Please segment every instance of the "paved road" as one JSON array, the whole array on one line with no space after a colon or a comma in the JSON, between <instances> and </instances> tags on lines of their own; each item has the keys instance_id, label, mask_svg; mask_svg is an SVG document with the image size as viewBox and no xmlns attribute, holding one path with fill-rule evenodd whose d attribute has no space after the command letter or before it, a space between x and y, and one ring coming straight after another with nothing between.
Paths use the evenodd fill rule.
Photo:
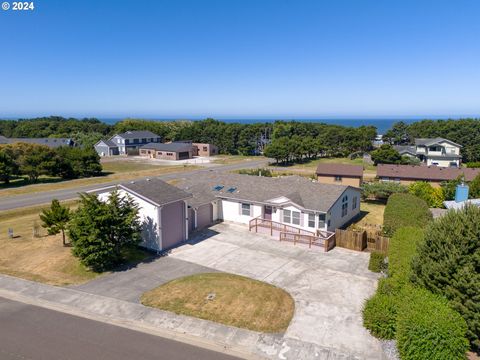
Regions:
<instances>
[{"instance_id":1,"label":"paved road","mask_svg":"<svg viewBox=\"0 0 480 360\"><path fill-rule=\"evenodd\" d=\"M49 203L52 199L67 200L76 198L79 192L83 192L111 185L118 184L118 180L113 182L77 187L73 188L48 191L28 194L3 197L0 190L0 211L18 208ZM172 173L159 176L157 177L163 180L170 180L187 176L191 176L197 173L210 171L214 169L217 171L226 171L237 170L247 168L254 168L263 166L267 164L267 160L255 160L253 161L246 161L235 164L212 167L184 172Z\"/></svg>"},{"instance_id":2,"label":"paved road","mask_svg":"<svg viewBox=\"0 0 480 360\"><path fill-rule=\"evenodd\" d=\"M135 331L38 307L0 298L0 360L58 360L62 359L79 360L91 359L114 360L188 360L193 359L204 360L233 360L238 358L220 353L196 347L172 340Z\"/></svg>"}]
</instances>

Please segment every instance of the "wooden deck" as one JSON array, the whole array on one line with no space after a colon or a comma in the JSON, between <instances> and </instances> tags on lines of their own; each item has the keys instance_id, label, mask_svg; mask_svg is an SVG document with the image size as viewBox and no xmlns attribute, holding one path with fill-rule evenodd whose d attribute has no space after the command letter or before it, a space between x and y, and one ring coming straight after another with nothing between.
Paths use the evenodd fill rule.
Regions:
<instances>
[{"instance_id":1,"label":"wooden deck","mask_svg":"<svg viewBox=\"0 0 480 360\"><path fill-rule=\"evenodd\" d=\"M270 220L264 219L257 217L249 221L249 230L259 233L265 233L277 238L281 241L286 241L293 242L295 246L297 243L306 244L311 248L313 246L319 246L324 248L324 251L328 251L335 247L335 233L327 231L320 231L315 232L306 230L292 226Z\"/></svg>"}]
</instances>

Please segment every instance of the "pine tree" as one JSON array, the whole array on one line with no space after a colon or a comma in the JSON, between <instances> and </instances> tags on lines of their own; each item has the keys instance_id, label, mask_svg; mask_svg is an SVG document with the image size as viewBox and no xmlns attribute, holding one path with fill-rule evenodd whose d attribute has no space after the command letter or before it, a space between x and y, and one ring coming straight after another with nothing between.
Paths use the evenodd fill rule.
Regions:
<instances>
[{"instance_id":1,"label":"pine tree","mask_svg":"<svg viewBox=\"0 0 480 360\"><path fill-rule=\"evenodd\" d=\"M80 258L81 262L95 271L102 271L110 269L122 261L122 250L129 246L138 244L141 239L141 224L138 213L138 207L129 196L121 196L117 191L113 191L106 202L102 201L94 194L82 194L78 210L74 213L68 229L73 246L73 254Z\"/></svg>"},{"instance_id":2,"label":"pine tree","mask_svg":"<svg viewBox=\"0 0 480 360\"><path fill-rule=\"evenodd\" d=\"M61 232L63 241L63 246L66 246L65 231L68 223L70 219L70 209L66 207L62 206L58 200L54 199L51 204L51 207L48 209L43 209L40 215L40 219L42 220L42 227L46 228L49 235L55 235Z\"/></svg>"}]
</instances>

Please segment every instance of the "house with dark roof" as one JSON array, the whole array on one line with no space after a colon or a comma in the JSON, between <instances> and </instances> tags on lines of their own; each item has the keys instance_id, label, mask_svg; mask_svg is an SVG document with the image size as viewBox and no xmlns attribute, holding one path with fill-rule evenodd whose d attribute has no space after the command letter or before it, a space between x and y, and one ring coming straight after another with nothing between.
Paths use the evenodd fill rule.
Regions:
<instances>
[{"instance_id":1,"label":"house with dark roof","mask_svg":"<svg viewBox=\"0 0 480 360\"><path fill-rule=\"evenodd\" d=\"M142 241L141 246L156 251L162 251L177 246L188 239L187 201L192 195L159 179L153 178L142 180L128 182L98 190L94 190L102 201L107 201L110 192L116 189L122 196L127 195L132 198L139 207L139 213L142 224Z\"/></svg>"},{"instance_id":2,"label":"house with dark roof","mask_svg":"<svg viewBox=\"0 0 480 360\"><path fill-rule=\"evenodd\" d=\"M187 201L191 212L191 229L205 227L218 220L247 224L254 218L263 219L278 224L313 232L320 231L332 231L346 224L359 214L360 200L360 189L355 187L342 185L324 184L298 176L277 177L273 178L218 172L202 173L179 181L176 186L192 194L192 198Z\"/></svg>"},{"instance_id":3,"label":"house with dark roof","mask_svg":"<svg viewBox=\"0 0 480 360\"><path fill-rule=\"evenodd\" d=\"M127 131L123 133L116 134L107 140L102 140L96 143L94 146L97 152L100 156L121 155L134 154L138 154L138 151L141 146L151 143L160 143L161 139L158 135L150 131Z\"/></svg>"},{"instance_id":4,"label":"house with dark roof","mask_svg":"<svg viewBox=\"0 0 480 360\"><path fill-rule=\"evenodd\" d=\"M415 139L415 144L406 146L398 145L393 147L403 156L416 157L423 163L429 166L433 165L443 167L459 167L461 158L460 149L462 146L450 140L437 137L439 138L419 138Z\"/></svg>"},{"instance_id":5,"label":"house with dark roof","mask_svg":"<svg viewBox=\"0 0 480 360\"><path fill-rule=\"evenodd\" d=\"M363 181L363 166L359 165L342 164L326 163L319 163L317 167L316 172L318 182L328 184L347 185L351 186L360 187Z\"/></svg>"},{"instance_id":6,"label":"house with dark roof","mask_svg":"<svg viewBox=\"0 0 480 360\"><path fill-rule=\"evenodd\" d=\"M458 179L459 177L463 177L465 181L470 181L480 174L480 169L476 168L467 168L445 167L436 166L414 165L377 164L377 178L383 182L394 182L406 185L408 185L416 181L423 181L431 183L434 186L440 186L442 182Z\"/></svg>"},{"instance_id":7,"label":"house with dark roof","mask_svg":"<svg viewBox=\"0 0 480 360\"><path fill-rule=\"evenodd\" d=\"M253 221L258 221L262 224L268 224L269 232L282 231L297 235L312 234L326 236L330 236L335 229L344 226L360 213L360 189L351 186L324 184L298 176L271 178L211 171L184 178L173 186L157 178L130 182L92 191L98 194L99 198L106 201L110 192L116 189L123 195L128 194L139 206L143 227L143 246L153 250L160 251L179 245L189 238L189 234L195 230L207 227L218 221L222 221L248 225Z\"/></svg>"},{"instance_id":8,"label":"house with dark roof","mask_svg":"<svg viewBox=\"0 0 480 360\"><path fill-rule=\"evenodd\" d=\"M72 147L76 145L73 139L69 138L7 138L3 136L0 136L0 144L26 143L31 144L43 145L47 146L51 148L57 148L61 146L67 146Z\"/></svg>"},{"instance_id":9,"label":"house with dark roof","mask_svg":"<svg viewBox=\"0 0 480 360\"><path fill-rule=\"evenodd\" d=\"M139 151L139 155L144 157L171 160L181 160L188 159L192 158L193 154L193 148L191 143L181 142L174 142L170 143L150 143L142 146Z\"/></svg>"}]
</instances>

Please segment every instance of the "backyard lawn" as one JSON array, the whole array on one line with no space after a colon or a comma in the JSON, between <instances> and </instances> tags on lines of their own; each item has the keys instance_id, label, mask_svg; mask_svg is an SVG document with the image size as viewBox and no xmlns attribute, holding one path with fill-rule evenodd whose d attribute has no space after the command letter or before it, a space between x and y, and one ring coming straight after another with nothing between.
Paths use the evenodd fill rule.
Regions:
<instances>
[{"instance_id":1,"label":"backyard lawn","mask_svg":"<svg viewBox=\"0 0 480 360\"><path fill-rule=\"evenodd\" d=\"M223 273L205 273L179 278L143 294L141 302L145 305L176 313L200 318L224 324L256 331L275 333L284 332L289 324L294 312L294 301L288 293L281 289L259 281L236 275Z\"/></svg>"},{"instance_id":2,"label":"backyard lawn","mask_svg":"<svg viewBox=\"0 0 480 360\"><path fill-rule=\"evenodd\" d=\"M365 228L372 227L372 225L383 226L383 216L385 207L384 203L376 201L362 201L360 205L361 216L359 220L351 225L356 228L362 227L360 228Z\"/></svg>"},{"instance_id":3,"label":"backyard lawn","mask_svg":"<svg viewBox=\"0 0 480 360\"><path fill-rule=\"evenodd\" d=\"M99 275L86 269L71 253L71 247L63 247L61 235L48 236L45 229L40 226L41 222L39 216L42 206L24 208L0 212L0 273L54 285L66 285L83 283L92 279ZM149 255L145 252L135 248L125 256L132 262L137 262ZM72 208L76 207L76 202L72 201L63 203ZM8 228L14 229L14 239L8 236ZM38 237L34 237L34 230L36 226L38 233Z\"/></svg>"}]
</instances>

